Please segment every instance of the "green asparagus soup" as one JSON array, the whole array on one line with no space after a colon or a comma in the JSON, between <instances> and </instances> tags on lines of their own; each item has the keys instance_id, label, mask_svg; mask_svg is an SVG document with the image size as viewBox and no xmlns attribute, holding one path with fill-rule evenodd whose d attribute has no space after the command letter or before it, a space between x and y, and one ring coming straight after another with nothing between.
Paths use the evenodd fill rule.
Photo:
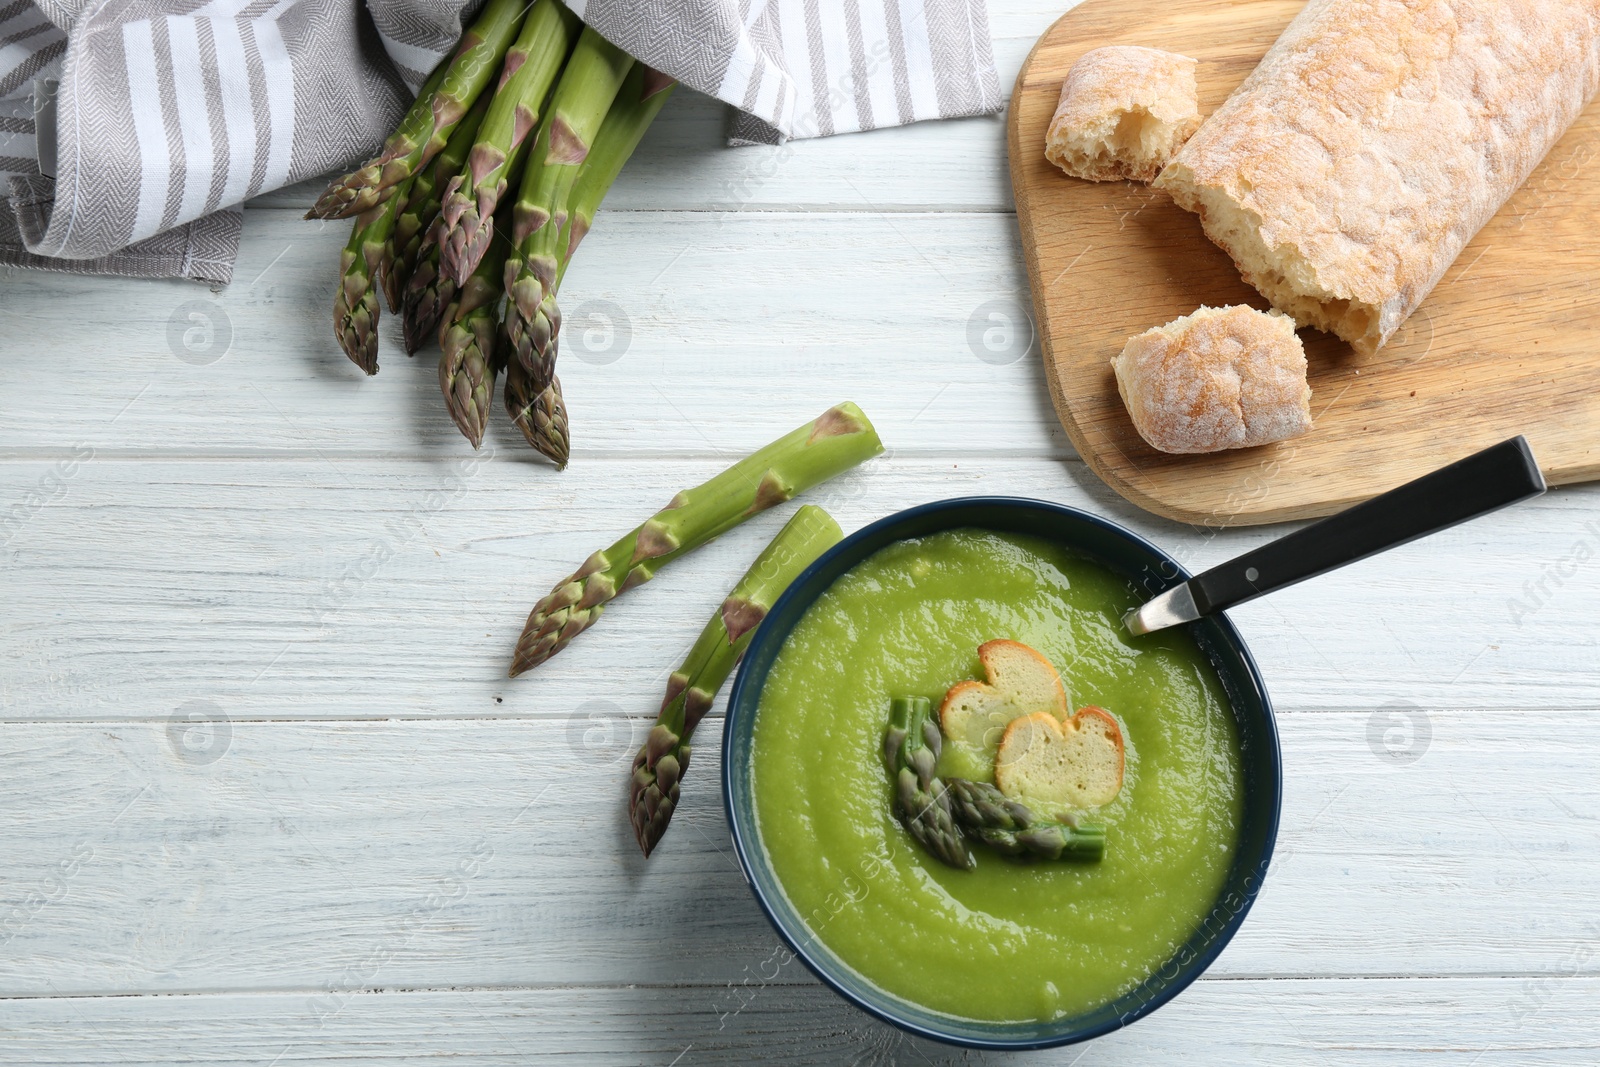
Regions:
<instances>
[{"instance_id":1,"label":"green asparagus soup","mask_svg":"<svg viewBox=\"0 0 1600 1067\"><path fill-rule=\"evenodd\" d=\"M763 688L754 724L752 777L758 832L779 881L814 939L860 975L895 996L948 1015L983 1021L1046 1021L1095 1009L1133 988L1173 957L1214 908L1233 859L1242 812L1241 761L1236 727L1215 670L1187 634L1171 630L1133 639L1119 621L1138 598L1130 584L1100 565L1043 540L962 528L890 545L848 571L811 606L782 646ZM1102 862L1016 864L979 848L975 871L945 867L920 847L895 819L880 747L892 696L940 697L956 681L983 677L975 649L996 637L1021 641L1046 655L1061 673L1072 706L1099 705L1120 721L1126 746L1125 782L1118 797L1092 815L1107 828ZM983 778L992 768L945 765L943 774Z\"/></svg>"}]
</instances>

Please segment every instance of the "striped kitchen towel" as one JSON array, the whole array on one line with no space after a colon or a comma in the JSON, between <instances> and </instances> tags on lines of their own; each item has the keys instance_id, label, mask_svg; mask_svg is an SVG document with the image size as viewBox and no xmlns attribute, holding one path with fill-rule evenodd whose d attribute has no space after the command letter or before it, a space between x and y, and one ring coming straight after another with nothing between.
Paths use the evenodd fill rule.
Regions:
<instances>
[{"instance_id":1,"label":"striped kitchen towel","mask_svg":"<svg viewBox=\"0 0 1600 1067\"><path fill-rule=\"evenodd\" d=\"M9 185L9 211L0 210L0 263L90 273L228 282L237 250L243 201L265 191L352 166L374 152L428 74L452 49L478 0L0 0L0 188ZM568 0L580 17L630 54L737 109L729 134L732 144L767 143L998 111L1002 103L992 55L984 0Z\"/></svg>"},{"instance_id":2,"label":"striped kitchen towel","mask_svg":"<svg viewBox=\"0 0 1600 1067\"><path fill-rule=\"evenodd\" d=\"M768 143L902 125L922 120L996 113L1002 106L984 0L574 0L573 9L599 32L639 59L736 108L730 132L733 143Z\"/></svg>"}]
</instances>

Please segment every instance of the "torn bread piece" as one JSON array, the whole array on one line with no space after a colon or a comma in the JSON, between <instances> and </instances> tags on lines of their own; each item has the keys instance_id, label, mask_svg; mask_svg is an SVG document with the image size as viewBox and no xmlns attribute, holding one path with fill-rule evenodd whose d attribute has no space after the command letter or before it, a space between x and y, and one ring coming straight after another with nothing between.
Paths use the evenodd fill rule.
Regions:
<instances>
[{"instance_id":1,"label":"torn bread piece","mask_svg":"<svg viewBox=\"0 0 1600 1067\"><path fill-rule=\"evenodd\" d=\"M1154 184L1200 218L1205 234L1230 255L1246 281L1299 322L1333 333L1367 356L1380 348L1429 293L1469 241L1519 187L1600 89L1600 6L1591 0L1481 0L1448 4L1363 0L1309 0L1250 75L1182 148Z\"/></svg>"},{"instance_id":2,"label":"torn bread piece","mask_svg":"<svg viewBox=\"0 0 1600 1067\"><path fill-rule=\"evenodd\" d=\"M1066 721L1041 711L1015 720L1005 730L998 752L995 769L996 786L1009 797L1055 807L1090 808L1106 805L1120 793L1124 774L1124 742L1119 724L1102 708L1088 706Z\"/></svg>"},{"instance_id":3,"label":"torn bread piece","mask_svg":"<svg viewBox=\"0 0 1600 1067\"><path fill-rule=\"evenodd\" d=\"M1201 307L1196 312L1132 337L1112 363L1121 397L1141 438L1159 451L1178 454L1205 453L1265 444L1300 436L1311 429L1306 357L1292 319L1276 311L1262 312L1239 304L1222 308Z\"/></svg>"},{"instance_id":4,"label":"torn bread piece","mask_svg":"<svg viewBox=\"0 0 1600 1067\"><path fill-rule=\"evenodd\" d=\"M969 745L976 752L993 753L1007 725L1016 717L1041 712L1064 718L1068 706L1067 695L1058 673L1046 657L1027 645L1011 640L990 640L977 649L988 682L970 681L960 682L948 691L938 711L942 731L949 740Z\"/></svg>"},{"instance_id":5,"label":"torn bread piece","mask_svg":"<svg viewBox=\"0 0 1600 1067\"><path fill-rule=\"evenodd\" d=\"M1137 46L1107 46L1091 50L1080 57L1067 74L1046 138L1045 157L1069 175L1095 181L1122 180L1151 181L1199 126L1194 59L1173 53Z\"/></svg>"}]
</instances>

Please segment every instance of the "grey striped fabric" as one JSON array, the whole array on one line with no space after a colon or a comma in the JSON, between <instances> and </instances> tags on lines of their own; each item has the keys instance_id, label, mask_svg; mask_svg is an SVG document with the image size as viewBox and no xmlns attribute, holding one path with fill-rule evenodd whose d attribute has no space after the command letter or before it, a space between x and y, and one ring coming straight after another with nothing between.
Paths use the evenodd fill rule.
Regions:
<instances>
[{"instance_id":1,"label":"grey striped fabric","mask_svg":"<svg viewBox=\"0 0 1600 1067\"><path fill-rule=\"evenodd\" d=\"M571 0L572 9L614 43L693 88L721 99L737 109L730 136L733 143L767 143L900 125L923 120L994 113L1002 107L984 0Z\"/></svg>"},{"instance_id":2,"label":"grey striped fabric","mask_svg":"<svg viewBox=\"0 0 1600 1067\"><path fill-rule=\"evenodd\" d=\"M229 281L240 230L239 204L261 192L349 166L373 153L426 76L451 49L479 0L65 0L0 0L0 176L9 185L11 213L0 210L0 263L85 272ZM983 0L572 0L573 11L627 52L739 110L729 138L735 143L766 143L997 111L1001 105Z\"/></svg>"}]
</instances>

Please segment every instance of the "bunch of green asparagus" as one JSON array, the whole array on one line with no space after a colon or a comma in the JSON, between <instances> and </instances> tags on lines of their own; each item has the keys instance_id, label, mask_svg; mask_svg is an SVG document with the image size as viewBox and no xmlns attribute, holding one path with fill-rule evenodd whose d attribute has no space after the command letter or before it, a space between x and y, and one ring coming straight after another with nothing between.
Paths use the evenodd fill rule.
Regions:
<instances>
[{"instance_id":1,"label":"bunch of green asparagus","mask_svg":"<svg viewBox=\"0 0 1600 1067\"><path fill-rule=\"evenodd\" d=\"M952 799L948 787L935 773L942 743L938 725L930 718L930 703L927 699L905 697L892 700L890 721L884 736L884 757L894 788L894 810L909 833L933 855L949 866L970 871L975 865L975 860L964 836L954 820Z\"/></svg>"},{"instance_id":2,"label":"bunch of green asparagus","mask_svg":"<svg viewBox=\"0 0 1600 1067\"><path fill-rule=\"evenodd\" d=\"M489 0L450 58L435 71L377 157L331 184L306 217L356 219L343 255L334 311L336 337L349 358L369 374L377 373L379 289L392 312L402 315L406 349L414 355L432 335L440 341L440 387L453 421L476 449L481 443L497 378L505 371L505 405L530 445L564 468L570 453L566 411L555 366L561 319L556 297L567 268L606 193L676 84L614 47L556 0Z\"/></svg>"}]
</instances>

